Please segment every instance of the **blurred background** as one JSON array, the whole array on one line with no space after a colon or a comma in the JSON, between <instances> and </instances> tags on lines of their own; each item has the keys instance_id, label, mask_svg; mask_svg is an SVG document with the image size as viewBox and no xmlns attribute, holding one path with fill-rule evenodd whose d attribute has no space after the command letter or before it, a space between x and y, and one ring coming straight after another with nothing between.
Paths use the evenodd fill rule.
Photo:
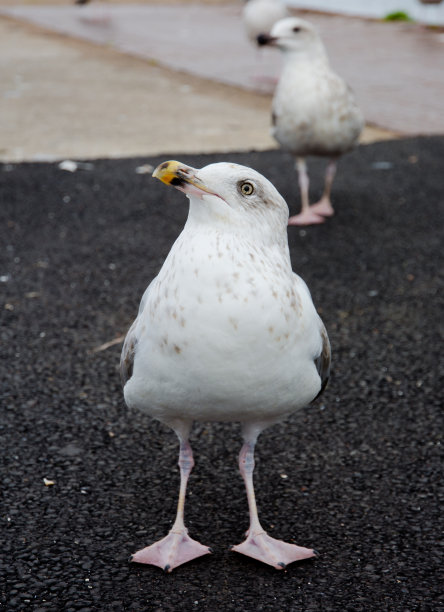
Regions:
<instances>
[{"instance_id":1,"label":"blurred background","mask_svg":"<svg viewBox=\"0 0 444 612\"><path fill-rule=\"evenodd\" d=\"M111 1L79 4L65 0L23 0L0 0L0 59L2 74L0 86L0 160L9 161L132 156L174 151L200 152L262 150L277 146L269 134L271 97L282 61L276 49L267 49L260 54L248 38L242 20L243 2L169 0L158 4L148 1L137 3ZM334 69L352 86L367 121L363 142L406 135L443 133L444 4L406 0L359 2L350 0L291 2L287 3L291 13L310 19L319 29Z\"/></svg>"}]
</instances>

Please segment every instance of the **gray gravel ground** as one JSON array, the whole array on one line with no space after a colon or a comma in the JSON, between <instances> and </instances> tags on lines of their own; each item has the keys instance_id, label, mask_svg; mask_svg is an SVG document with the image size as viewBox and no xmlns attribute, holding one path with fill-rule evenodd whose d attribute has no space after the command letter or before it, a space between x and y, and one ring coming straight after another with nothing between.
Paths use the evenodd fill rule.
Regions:
<instances>
[{"instance_id":1,"label":"gray gravel ground","mask_svg":"<svg viewBox=\"0 0 444 612\"><path fill-rule=\"evenodd\" d=\"M240 442L238 425L199 424L191 435L197 464L190 480L187 515L191 535L214 548L214 554L180 567L168 576L157 568L127 563L128 554L166 534L173 518L178 487L177 444L171 431L124 406L117 370L120 345L93 352L96 347L126 332L145 286L155 275L185 220L187 205L182 195L134 169L142 163L156 164L165 158L95 161L93 169L69 173L47 163L0 166L2 319L0 444L2 449L2 543L0 555L0 610L129 611L165 610L408 611L443 610L439 504L442 500L442 427L439 328L443 311L438 292L442 284L443 174L444 138L435 137L365 145L343 159L333 192L338 214L322 226L289 230L293 267L308 282L329 332L334 354L333 380L322 399L285 423L265 432L258 443L256 483L261 520L273 535L320 550L318 559L292 565L283 573L228 551L228 546L241 540L248 523L246 497L236 465ZM259 153L181 157L181 161L199 166L224 158L252 166L270 178L289 202L296 202L297 186L290 157L278 151ZM322 162L311 163L314 197L321 189Z\"/></svg>"}]
</instances>

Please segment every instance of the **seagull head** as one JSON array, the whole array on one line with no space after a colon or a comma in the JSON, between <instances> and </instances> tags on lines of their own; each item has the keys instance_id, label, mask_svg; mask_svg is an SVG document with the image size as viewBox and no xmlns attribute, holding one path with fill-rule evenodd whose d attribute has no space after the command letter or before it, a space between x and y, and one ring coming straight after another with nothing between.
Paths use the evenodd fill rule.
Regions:
<instances>
[{"instance_id":1,"label":"seagull head","mask_svg":"<svg viewBox=\"0 0 444 612\"><path fill-rule=\"evenodd\" d=\"M153 176L185 193L190 200L190 218L198 222L208 223L236 231L242 231L246 226L252 231L265 234L269 231L281 230L286 233L288 217L288 205L269 180L256 171L248 167L232 163L221 162L208 165L200 169L196 169L176 161L168 161L159 165L153 172Z\"/></svg>"},{"instance_id":2,"label":"seagull head","mask_svg":"<svg viewBox=\"0 0 444 612\"><path fill-rule=\"evenodd\" d=\"M257 41L260 46L265 45L278 47L283 53L308 53L314 56L320 53L325 54L321 40L316 28L309 21L294 17L289 17L280 20L275 23L269 33L259 34Z\"/></svg>"}]
</instances>

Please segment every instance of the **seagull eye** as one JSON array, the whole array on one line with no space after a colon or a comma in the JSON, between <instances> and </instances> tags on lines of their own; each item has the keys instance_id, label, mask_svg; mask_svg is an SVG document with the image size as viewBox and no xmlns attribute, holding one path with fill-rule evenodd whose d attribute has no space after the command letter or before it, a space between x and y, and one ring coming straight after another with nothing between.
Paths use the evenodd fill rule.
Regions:
<instances>
[{"instance_id":1,"label":"seagull eye","mask_svg":"<svg viewBox=\"0 0 444 612\"><path fill-rule=\"evenodd\" d=\"M243 196L244 195L248 196L252 194L253 194L254 190L254 185L253 187L252 183L246 181L240 184L240 190Z\"/></svg>"},{"instance_id":2,"label":"seagull eye","mask_svg":"<svg viewBox=\"0 0 444 612\"><path fill-rule=\"evenodd\" d=\"M297 26L293 28L293 32L297 33L298 32L302 29L301 28Z\"/></svg>"}]
</instances>

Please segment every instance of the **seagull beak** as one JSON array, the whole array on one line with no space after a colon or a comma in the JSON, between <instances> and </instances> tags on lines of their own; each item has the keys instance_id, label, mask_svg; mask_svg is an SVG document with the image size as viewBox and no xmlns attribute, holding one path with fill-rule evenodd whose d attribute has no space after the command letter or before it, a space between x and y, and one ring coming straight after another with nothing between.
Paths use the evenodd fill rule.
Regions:
<instances>
[{"instance_id":1,"label":"seagull beak","mask_svg":"<svg viewBox=\"0 0 444 612\"><path fill-rule=\"evenodd\" d=\"M157 178L164 183L175 187L186 194L201 197L206 194L217 195L206 186L197 176L197 170L177 161L172 160L161 163L154 171L152 177Z\"/></svg>"},{"instance_id":2,"label":"seagull beak","mask_svg":"<svg viewBox=\"0 0 444 612\"><path fill-rule=\"evenodd\" d=\"M260 46L270 45L274 45L277 40L277 38L270 35L266 33L262 33L257 36L257 44Z\"/></svg>"}]
</instances>

